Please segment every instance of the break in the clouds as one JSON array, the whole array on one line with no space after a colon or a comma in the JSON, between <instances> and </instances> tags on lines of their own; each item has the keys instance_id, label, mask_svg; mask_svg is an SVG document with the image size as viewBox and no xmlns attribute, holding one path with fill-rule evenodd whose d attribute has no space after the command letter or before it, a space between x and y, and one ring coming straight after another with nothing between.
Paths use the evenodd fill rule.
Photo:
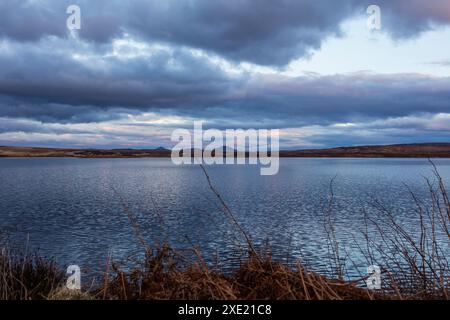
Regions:
<instances>
[{"instance_id":1,"label":"break in the clouds","mask_svg":"<svg viewBox=\"0 0 450 320\"><path fill-rule=\"evenodd\" d=\"M446 128L450 111L450 78L442 68L448 68L445 42L450 22L450 4L446 1L426 1L410 0L378 1L382 14L382 30L373 34L365 28L366 8L372 1L268 1L232 0L102 1L3 0L0 4L0 144L107 147L168 145L171 130L176 127L190 127L193 120L204 120L206 126L220 128L253 127L282 128L284 147L307 147L349 144L436 141L449 140ZM66 9L72 3L81 7L82 27L78 33L69 32L66 27ZM362 56L368 68L352 69ZM381 50L364 51L364 47L373 47L376 42ZM407 54L404 59L394 54L403 49ZM336 73L334 66L341 66L345 72ZM402 69L395 72L384 72L391 67ZM347 56L342 60L342 50L347 50Z\"/></svg>"}]
</instances>

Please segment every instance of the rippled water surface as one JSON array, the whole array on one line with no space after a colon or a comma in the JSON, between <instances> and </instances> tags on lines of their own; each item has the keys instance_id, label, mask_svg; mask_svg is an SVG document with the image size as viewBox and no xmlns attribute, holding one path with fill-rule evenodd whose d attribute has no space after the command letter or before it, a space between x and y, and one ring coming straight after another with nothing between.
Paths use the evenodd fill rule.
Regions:
<instances>
[{"instance_id":1,"label":"rippled water surface","mask_svg":"<svg viewBox=\"0 0 450 320\"><path fill-rule=\"evenodd\" d=\"M0 231L14 243L27 243L30 250L38 249L43 255L56 258L60 264L76 264L91 270L102 270L108 256L121 261L143 253L130 220L129 212L138 223L141 234L148 244L168 242L179 248L199 246L211 262L216 252L223 261L233 262L235 258L231 253L239 242L217 199L208 187L204 174L198 166L175 167L169 159L139 159L5 158L0 160ZM289 254L301 258L318 270L327 269L327 247L322 214L330 189L330 181L335 177L333 184L335 203L337 237L349 256L360 266L364 265L354 245L355 240L361 240L360 230L363 226L363 210L370 214L374 209L370 204L376 199L384 203L409 230L416 230L417 225L411 213L414 208L407 186L419 196L425 198L427 193L424 177L432 177L431 167L426 159L281 159L279 175L261 177L257 166L216 166L207 168L213 182L240 222L257 244L270 239L275 257L283 258ZM450 177L450 160L435 160L442 176L448 181Z\"/></svg>"}]
</instances>

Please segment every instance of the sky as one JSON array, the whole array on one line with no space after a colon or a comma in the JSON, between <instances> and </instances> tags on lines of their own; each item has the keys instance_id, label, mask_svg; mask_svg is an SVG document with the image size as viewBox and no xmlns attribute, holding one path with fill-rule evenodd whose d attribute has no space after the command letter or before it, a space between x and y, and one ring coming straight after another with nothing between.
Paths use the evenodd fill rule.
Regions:
<instances>
[{"instance_id":1,"label":"sky","mask_svg":"<svg viewBox=\"0 0 450 320\"><path fill-rule=\"evenodd\" d=\"M84 148L136 148L171 147L170 134L177 128L193 129L193 121L203 121L204 128L230 129L244 128L280 129L280 148L286 149L323 148L339 146L429 142L450 142L450 1L445 0L213 0L136 0L1 0L0 5L0 145ZM81 30L69 30L66 22L70 15L66 11L69 5L80 6ZM367 25L369 5L378 5L381 13L380 30L371 30Z\"/></svg>"}]
</instances>

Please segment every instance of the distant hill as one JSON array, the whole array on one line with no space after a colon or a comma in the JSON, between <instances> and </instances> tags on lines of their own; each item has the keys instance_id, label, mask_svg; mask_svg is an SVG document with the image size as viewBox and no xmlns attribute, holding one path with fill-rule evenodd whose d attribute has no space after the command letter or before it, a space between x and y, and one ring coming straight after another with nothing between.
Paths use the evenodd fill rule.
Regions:
<instances>
[{"instance_id":1,"label":"distant hill","mask_svg":"<svg viewBox=\"0 0 450 320\"><path fill-rule=\"evenodd\" d=\"M0 157L68 157L91 158L123 158L146 157L170 157L171 151L163 148L151 149L110 149L112 150L104 149L71 149L49 148L25 147L0 147Z\"/></svg>"},{"instance_id":2,"label":"distant hill","mask_svg":"<svg viewBox=\"0 0 450 320\"><path fill-rule=\"evenodd\" d=\"M280 156L285 157L355 157L359 158L364 157L372 158L385 157L390 157L409 158L413 157L424 158L437 158L439 157L450 158L450 143L419 143L417 144L404 144L386 145L364 146L342 147L327 149L315 149L292 151L284 151L280 153Z\"/></svg>"},{"instance_id":3,"label":"distant hill","mask_svg":"<svg viewBox=\"0 0 450 320\"><path fill-rule=\"evenodd\" d=\"M406 144L386 145L364 146L342 147L327 149L315 149L284 151L280 151L280 157L339 157L374 158L389 157L410 158L414 157L423 158L450 158L450 143L423 143L419 144ZM170 157L172 151L161 147L154 149L72 149L25 147L0 147L0 157L68 157L91 158L132 158L155 157Z\"/></svg>"}]
</instances>

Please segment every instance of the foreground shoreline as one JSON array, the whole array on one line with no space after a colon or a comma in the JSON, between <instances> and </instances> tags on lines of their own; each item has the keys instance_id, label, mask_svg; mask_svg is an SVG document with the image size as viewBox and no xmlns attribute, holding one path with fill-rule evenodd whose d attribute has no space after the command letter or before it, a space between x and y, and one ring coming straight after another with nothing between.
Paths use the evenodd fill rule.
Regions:
<instances>
[{"instance_id":1,"label":"foreground shoreline","mask_svg":"<svg viewBox=\"0 0 450 320\"><path fill-rule=\"evenodd\" d=\"M79 288L70 288L72 274L53 260L40 257L37 253L21 253L13 252L7 247L0 246L0 300L161 300L184 300L188 301L199 300L240 301L309 300L449 300L449 289L445 280L440 286L429 286L434 283L432 277L422 278L425 274L408 274L411 278L405 284L401 275L392 273L387 269L383 269L382 276L383 285L378 288L368 288L366 283L372 279L370 275L354 280L346 280L338 276L332 277L317 273L307 268L299 260L293 267L273 260L270 255L249 252L247 257L242 260L240 266L228 273L210 267L196 249L191 249L199 255L194 261L186 261L180 253L167 245L154 248L147 248L144 260L140 261L135 268L125 271L116 263L108 264L102 277L88 283L81 283ZM446 269L438 271L446 273Z\"/></svg>"},{"instance_id":2,"label":"foreground shoreline","mask_svg":"<svg viewBox=\"0 0 450 320\"><path fill-rule=\"evenodd\" d=\"M179 253L168 246L164 246L157 248L146 248L146 258L137 267L125 273L118 265L111 264L104 274L103 279L98 279L97 285L85 284L76 289L68 287L68 275L65 269L58 265L52 260L41 257L36 254L13 253L6 247L0 247L0 273L2 280L0 284L0 300L268 300L380 300L413 299L413 297L386 289L372 290L364 287L365 278L355 281L345 281L341 279L331 278L312 272L299 263L293 268L273 260L268 256L261 256L250 253L233 272L229 274L210 268L200 255L197 261L184 261ZM424 295L419 298L444 299L439 292L437 295Z\"/></svg>"}]
</instances>

